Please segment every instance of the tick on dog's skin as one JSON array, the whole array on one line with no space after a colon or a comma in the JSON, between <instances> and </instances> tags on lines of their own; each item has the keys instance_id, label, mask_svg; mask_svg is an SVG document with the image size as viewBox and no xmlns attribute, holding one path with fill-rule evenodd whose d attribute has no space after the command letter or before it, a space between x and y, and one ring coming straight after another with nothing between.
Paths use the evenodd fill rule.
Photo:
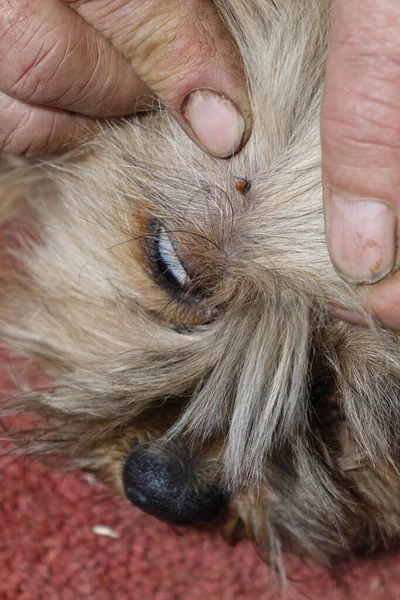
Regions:
<instances>
[{"instance_id":1,"label":"tick on dog's skin","mask_svg":"<svg viewBox=\"0 0 400 600\"><path fill-rule=\"evenodd\" d=\"M243 194L245 194L250 191L251 186L251 182L245 179L241 179L236 182L235 187L236 190Z\"/></svg>"}]
</instances>

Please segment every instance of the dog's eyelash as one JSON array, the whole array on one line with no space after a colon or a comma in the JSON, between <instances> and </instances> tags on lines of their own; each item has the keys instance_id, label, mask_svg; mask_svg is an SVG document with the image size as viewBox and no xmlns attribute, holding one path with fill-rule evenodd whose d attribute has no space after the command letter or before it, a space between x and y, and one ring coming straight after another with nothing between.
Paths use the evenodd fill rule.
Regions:
<instances>
[{"instance_id":1,"label":"dog's eyelash","mask_svg":"<svg viewBox=\"0 0 400 600\"><path fill-rule=\"evenodd\" d=\"M173 243L165 227L159 224L154 237L154 261L159 275L166 281L176 287L181 288L185 288L190 284L191 280L186 270L178 256Z\"/></svg>"}]
</instances>

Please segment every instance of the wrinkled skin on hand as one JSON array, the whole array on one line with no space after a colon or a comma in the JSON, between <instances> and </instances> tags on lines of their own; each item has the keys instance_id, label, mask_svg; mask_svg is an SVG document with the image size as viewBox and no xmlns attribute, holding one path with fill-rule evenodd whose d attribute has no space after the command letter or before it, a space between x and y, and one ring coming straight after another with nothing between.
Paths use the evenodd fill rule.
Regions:
<instances>
[{"instance_id":1,"label":"wrinkled skin on hand","mask_svg":"<svg viewBox=\"0 0 400 600\"><path fill-rule=\"evenodd\" d=\"M400 330L400 275L397 271L398 263L398 218L400 207L399 185L400 181L400 4L395 0L333 0L330 47L327 67L321 125L323 158L324 198L329 250L334 266L343 279L356 285L365 284L365 303L372 316L386 326ZM336 316L355 323L363 323L360 315L345 310L341 307L333 311Z\"/></svg>"},{"instance_id":2,"label":"wrinkled skin on hand","mask_svg":"<svg viewBox=\"0 0 400 600\"><path fill-rule=\"evenodd\" d=\"M210 0L146 0L89 0L73 1L51 0L2 0L0 14L0 149L14 154L41 155L54 153L74 145L91 136L97 127L96 118L120 116L147 109L160 100L191 138L212 155L225 157L240 149L250 135L251 117L242 63L237 47ZM188 96L200 88L203 92Z\"/></svg>"}]
</instances>

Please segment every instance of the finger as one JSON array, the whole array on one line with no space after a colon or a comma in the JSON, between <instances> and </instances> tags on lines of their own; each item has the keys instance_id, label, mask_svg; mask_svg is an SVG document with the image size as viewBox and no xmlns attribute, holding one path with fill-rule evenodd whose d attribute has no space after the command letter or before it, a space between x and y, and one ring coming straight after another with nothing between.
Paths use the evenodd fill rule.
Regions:
<instances>
[{"instance_id":1,"label":"finger","mask_svg":"<svg viewBox=\"0 0 400 600\"><path fill-rule=\"evenodd\" d=\"M110 42L97 32L76 13L57 0L1 0L0 17L0 90L17 99L26 102L48 105L94 116L113 116L132 113L135 108L137 96L144 96L150 92L134 73L128 61L120 55Z\"/></svg>"},{"instance_id":2,"label":"finger","mask_svg":"<svg viewBox=\"0 0 400 600\"><path fill-rule=\"evenodd\" d=\"M400 330L400 272L396 272L395 274L376 285L372 286L368 291L368 295L366 299L366 305L368 310L375 319L384 326L389 327L396 330Z\"/></svg>"},{"instance_id":3,"label":"finger","mask_svg":"<svg viewBox=\"0 0 400 600\"><path fill-rule=\"evenodd\" d=\"M332 261L339 274L349 283L373 283L387 276L395 268L398 219L400 207L399 185L400 181L400 4L397 0L332 0L332 27L321 121L321 130L323 158L324 201L329 251Z\"/></svg>"},{"instance_id":4,"label":"finger","mask_svg":"<svg viewBox=\"0 0 400 600\"><path fill-rule=\"evenodd\" d=\"M377 322L385 327L400 331L400 272L396 272L390 277L368 288L368 292L364 299L365 308L367 313ZM355 325L368 325L366 316L344 308L335 306L331 306L328 311L335 317Z\"/></svg>"},{"instance_id":5,"label":"finger","mask_svg":"<svg viewBox=\"0 0 400 600\"><path fill-rule=\"evenodd\" d=\"M369 324L366 318L360 314L354 311L344 308L332 305L328 307L328 310L331 315L336 318L354 325L360 325L365 326Z\"/></svg>"},{"instance_id":6,"label":"finger","mask_svg":"<svg viewBox=\"0 0 400 600\"><path fill-rule=\"evenodd\" d=\"M225 157L240 149L248 139L251 129L251 115L242 61L237 46L221 20L213 3L209 0L116 0L83 0L68 3L108 39L131 63L135 72L146 82L193 140L214 156Z\"/></svg>"},{"instance_id":7,"label":"finger","mask_svg":"<svg viewBox=\"0 0 400 600\"><path fill-rule=\"evenodd\" d=\"M0 151L18 155L39 156L56 153L74 146L79 142L89 138L98 130L98 122L90 117L82 116L47 107L28 104L0 93L0 111L2 126L0 130Z\"/></svg>"}]
</instances>

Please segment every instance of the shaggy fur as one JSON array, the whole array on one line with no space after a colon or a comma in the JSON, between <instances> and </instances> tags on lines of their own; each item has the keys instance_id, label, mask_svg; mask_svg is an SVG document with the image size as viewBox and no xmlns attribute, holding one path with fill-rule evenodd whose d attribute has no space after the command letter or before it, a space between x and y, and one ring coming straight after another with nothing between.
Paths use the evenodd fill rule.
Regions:
<instances>
[{"instance_id":1,"label":"shaggy fur","mask_svg":"<svg viewBox=\"0 0 400 600\"><path fill-rule=\"evenodd\" d=\"M231 539L244 533L256 541L269 561L287 550L329 561L391 545L400 531L399 491L400 386L400 338L394 332L353 326L333 320L326 311L330 301L360 310L360 291L341 282L333 270L326 249L321 198L319 129L319 111L329 24L328 0L219 0L215 3L236 39L245 61L253 107L254 129L246 149L230 160L211 159L198 150L163 110L129 120L104 132L82 149L50 162L2 157L0 163L3 223L8 236L8 269L3 270L0 322L2 339L12 355L27 357L18 379L27 381L31 365L40 365L52 387L27 390L4 404L3 412L37 413L39 422L31 431L8 433L26 454L65 460L70 467L91 469L123 495L123 466L136 444L190 458L192 486L219 487L227 505L218 522ZM161 266L157 246L161 230L166 231L188 275L181 286Z\"/></svg>"}]
</instances>

